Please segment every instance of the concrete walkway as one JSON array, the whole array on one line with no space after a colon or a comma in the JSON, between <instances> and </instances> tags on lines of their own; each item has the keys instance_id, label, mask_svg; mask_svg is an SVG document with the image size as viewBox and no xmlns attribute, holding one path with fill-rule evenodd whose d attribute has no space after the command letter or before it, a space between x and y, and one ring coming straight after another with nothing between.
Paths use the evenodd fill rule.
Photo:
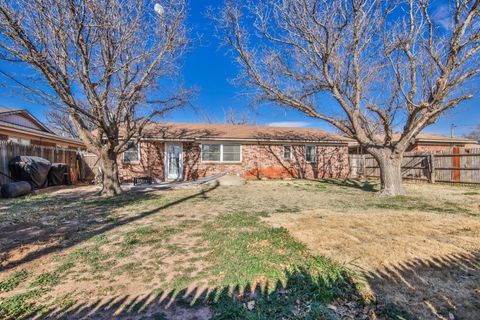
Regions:
<instances>
[{"instance_id":1,"label":"concrete walkway","mask_svg":"<svg viewBox=\"0 0 480 320\"><path fill-rule=\"evenodd\" d=\"M217 183L221 186L226 186L241 185L245 184L245 179L240 177L231 175L223 174L217 174L209 176L193 181L169 181L158 183L137 185L129 184L122 185L123 190L164 190L173 189L188 188L195 187L200 185L213 183Z\"/></svg>"}]
</instances>

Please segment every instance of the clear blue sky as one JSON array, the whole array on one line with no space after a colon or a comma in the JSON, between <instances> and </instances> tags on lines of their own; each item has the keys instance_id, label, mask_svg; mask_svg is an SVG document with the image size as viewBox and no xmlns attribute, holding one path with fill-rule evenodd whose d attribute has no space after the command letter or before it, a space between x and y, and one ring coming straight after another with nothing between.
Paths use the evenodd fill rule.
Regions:
<instances>
[{"instance_id":1,"label":"clear blue sky","mask_svg":"<svg viewBox=\"0 0 480 320\"><path fill-rule=\"evenodd\" d=\"M180 110L170 115L166 121L205 122L204 113L208 113L210 117L219 122L223 121L225 109L232 108L242 113L251 111L248 97L240 95L240 90L232 85L229 80L236 76L237 70L236 65L226 53L226 49L220 46L219 41L215 36L213 23L206 15L206 11L209 6L218 6L221 1L207 0L190 0L190 11L189 22L192 32L194 44L184 59L182 75L185 85L198 87L200 91L193 102L199 112L189 109ZM476 98L464 103L458 108L452 111L426 130L427 132L443 134L450 134L450 126L453 122L457 127L455 133L459 135L470 131L476 123L480 123L480 98ZM279 106L269 106L258 109L256 113L251 112L250 119L260 125L276 122L292 122L292 125L303 125L333 130L330 126L319 120L308 118L299 112L289 111ZM42 119L46 108L26 101L13 92L6 86L0 88L0 106L20 107L29 109L33 114ZM10 71L12 66L0 62L0 70Z\"/></svg>"}]
</instances>

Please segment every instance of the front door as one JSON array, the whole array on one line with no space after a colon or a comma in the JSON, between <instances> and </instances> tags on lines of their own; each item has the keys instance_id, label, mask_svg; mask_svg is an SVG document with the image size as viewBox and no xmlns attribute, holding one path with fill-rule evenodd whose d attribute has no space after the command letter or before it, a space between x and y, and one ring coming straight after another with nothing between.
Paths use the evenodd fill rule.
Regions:
<instances>
[{"instance_id":1,"label":"front door","mask_svg":"<svg viewBox=\"0 0 480 320\"><path fill-rule=\"evenodd\" d=\"M182 145L178 144L167 144L166 147L166 176L168 180L177 180L181 179L182 175Z\"/></svg>"}]
</instances>

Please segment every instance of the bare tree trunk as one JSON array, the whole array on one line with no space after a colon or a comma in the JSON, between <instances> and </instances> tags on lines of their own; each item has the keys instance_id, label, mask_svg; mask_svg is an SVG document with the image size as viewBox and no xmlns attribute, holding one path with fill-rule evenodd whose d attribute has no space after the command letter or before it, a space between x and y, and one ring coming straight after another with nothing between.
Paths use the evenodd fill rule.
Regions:
<instances>
[{"instance_id":1,"label":"bare tree trunk","mask_svg":"<svg viewBox=\"0 0 480 320\"><path fill-rule=\"evenodd\" d=\"M122 193L122 191L119 180L119 176L117 158L117 153L111 148L102 148L100 152L101 163L102 175L102 186L101 195L106 196L114 196L118 195Z\"/></svg>"},{"instance_id":2,"label":"bare tree trunk","mask_svg":"<svg viewBox=\"0 0 480 320\"><path fill-rule=\"evenodd\" d=\"M379 165L380 171L380 179L381 185L380 196L396 196L405 194L405 190L403 185L401 169L403 154L399 154L393 153L389 150L376 150L371 153L377 161Z\"/></svg>"}]
</instances>

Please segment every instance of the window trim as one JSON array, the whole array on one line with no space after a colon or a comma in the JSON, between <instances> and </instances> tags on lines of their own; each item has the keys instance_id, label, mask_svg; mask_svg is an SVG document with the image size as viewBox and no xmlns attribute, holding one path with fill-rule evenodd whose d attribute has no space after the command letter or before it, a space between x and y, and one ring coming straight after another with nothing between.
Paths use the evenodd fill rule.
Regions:
<instances>
[{"instance_id":1,"label":"window trim","mask_svg":"<svg viewBox=\"0 0 480 320\"><path fill-rule=\"evenodd\" d=\"M293 150L292 145L283 145L283 151L282 158L285 160L292 160L292 154ZM289 156L287 159L285 156L285 148L288 147L290 148Z\"/></svg>"},{"instance_id":2,"label":"window trim","mask_svg":"<svg viewBox=\"0 0 480 320\"><path fill-rule=\"evenodd\" d=\"M125 153L128 149L123 152L122 155L122 162L125 164L139 164L141 161L141 151L140 153L141 148L141 144L139 141L137 144L136 142L137 148L138 160L130 161L125 159Z\"/></svg>"},{"instance_id":3,"label":"window trim","mask_svg":"<svg viewBox=\"0 0 480 320\"><path fill-rule=\"evenodd\" d=\"M305 161L309 163L316 163L318 155L317 154L318 150L317 145L313 145L310 144L306 145L305 146ZM308 160L307 157L307 148L309 147L313 147L315 151L314 152L314 159L312 160Z\"/></svg>"},{"instance_id":4,"label":"window trim","mask_svg":"<svg viewBox=\"0 0 480 320\"><path fill-rule=\"evenodd\" d=\"M234 164L238 164L243 162L243 146L242 144L228 143L201 143L200 146L200 154L201 162L204 163L225 163L230 164L228 163ZM227 161L223 160L223 149L224 145L230 145L239 146L240 148L240 160L238 161ZM204 160L203 157L203 145L220 145L220 159L219 161L213 160Z\"/></svg>"}]
</instances>

